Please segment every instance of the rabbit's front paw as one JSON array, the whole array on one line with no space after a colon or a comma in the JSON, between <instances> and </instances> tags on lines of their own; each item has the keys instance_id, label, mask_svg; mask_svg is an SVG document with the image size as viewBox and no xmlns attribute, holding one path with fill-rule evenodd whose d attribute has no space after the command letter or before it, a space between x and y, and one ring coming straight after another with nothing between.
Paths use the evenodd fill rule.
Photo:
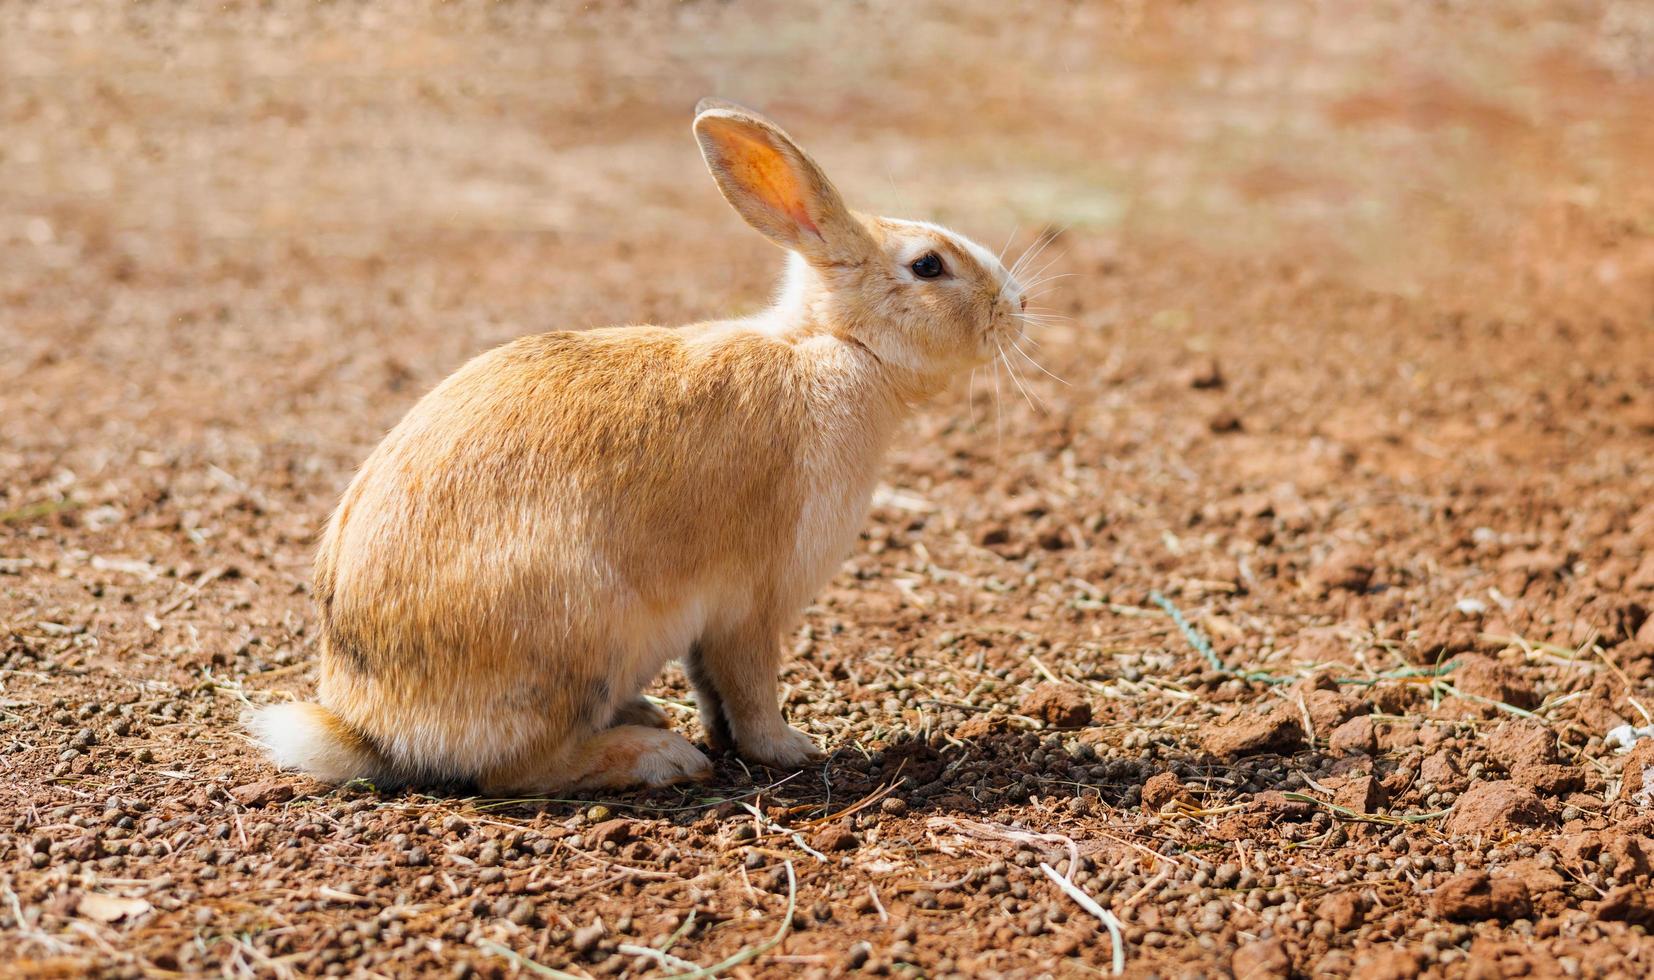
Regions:
<instances>
[{"instance_id":1,"label":"rabbit's front paw","mask_svg":"<svg viewBox=\"0 0 1654 980\"><path fill-rule=\"evenodd\" d=\"M777 730L756 736L750 736L740 740L739 752L743 757L775 768L796 768L821 758L824 754L807 735L789 726L781 725Z\"/></svg>"}]
</instances>

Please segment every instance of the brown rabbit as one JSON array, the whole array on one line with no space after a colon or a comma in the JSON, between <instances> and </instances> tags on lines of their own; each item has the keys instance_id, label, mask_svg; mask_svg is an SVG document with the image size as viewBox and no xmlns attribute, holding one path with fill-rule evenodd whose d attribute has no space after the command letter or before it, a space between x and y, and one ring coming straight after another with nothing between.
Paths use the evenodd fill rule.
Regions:
<instances>
[{"instance_id":1,"label":"brown rabbit","mask_svg":"<svg viewBox=\"0 0 1654 980\"><path fill-rule=\"evenodd\" d=\"M491 794L659 784L706 775L710 762L638 693L670 658L684 660L710 743L761 763L791 767L820 756L812 740L786 723L777 702L781 639L853 545L892 432L912 406L1022 333L1023 290L990 251L937 226L852 213L816 164L777 125L742 107L709 100L698 106L693 132L722 194L749 223L792 254L778 300L757 316L670 329L642 325L522 337L471 360L417 403L367 459L324 530L314 576L323 632L318 702L273 704L251 713L249 726L277 763L332 781L469 780Z\"/></svg>"}]
</instances>

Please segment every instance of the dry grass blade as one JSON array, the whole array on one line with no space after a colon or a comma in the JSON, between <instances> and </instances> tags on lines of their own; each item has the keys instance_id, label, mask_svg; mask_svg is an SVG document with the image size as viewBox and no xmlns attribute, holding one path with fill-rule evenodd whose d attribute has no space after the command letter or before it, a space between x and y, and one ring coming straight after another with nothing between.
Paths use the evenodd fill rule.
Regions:
<instances>
[{"instance_id":1,"label":"dry grass blade","mask_svg":"<svg viewBox=\"0 0 1654 980\"><path fill-rule=\"evenodd\" d=\"M1293 792L1285 792L1281 795L1288 800L1310 804L1323 808L1336 815L1348 820L1389 825L1401 825L1426 822L1431 820L1444 818L1450 814L1452 810L1441 810L1428 813L1397 816L1391 815L1365 813L1325 801L1309 795Z\"/></svg>"},{"instance_id":2,"label":"dry grass blade","mask_svg":"<svg viewBox=\"0 0 1654 980\"><path fill-rule=\"evenodd\" d=\"M781 943L791 929L796 909L797 887L796 871L790 859L784 865L787 875L789 889L787 907L783 921L771 938L755 946L741 951L712 966L699 968L683 973L673 975L664 980L699 980L706 977L712 977L732 969L767 952Z\"/></svg>"},{"instance_id":3,"label":"dry grass blade","mask_svg":"<svg viewBox=\"0 0 1654 980\"><path fill-rule=\"evenodd\" d=\"M1067 875L1071 877L1078 868L1079 856L1077 845L1073 839L1061 834L1037 833L994 824L953 817L931 817L926 822L927 828L934 830L943 829L980 839L995 840L1016 843L1051 843L1064 845L1070 855Z\"/></svg>"},{"instance_id":4,"label":"dry grass blade","mask_svg":"<svg viewBox=\"0 0 1654 980\"><path fill-rule=\"evenodd\" d=\"M538 976L549 977L555 980L591 980L587 976L562 971L541 964L499 943L488 940L479 940L474 944L479 951L506 959L520 968Z\"/></svg>"},{"instance_id":5,"label":"dry grass blade","mask_svg":"<svg viewBox=\"0 0 1654 980\"><path fill-rule=\"evenodd\" d=\"M1125 955L1122 925L1117 917L1098 903L1069 879L1059 874L1049 865L1042 862L1039 866L1048 878L1084 909L1102 922L1109 933L1112 945L1112 973L1117 976L1123 973L1125 965Z\"/></svg>"}]
</instances>

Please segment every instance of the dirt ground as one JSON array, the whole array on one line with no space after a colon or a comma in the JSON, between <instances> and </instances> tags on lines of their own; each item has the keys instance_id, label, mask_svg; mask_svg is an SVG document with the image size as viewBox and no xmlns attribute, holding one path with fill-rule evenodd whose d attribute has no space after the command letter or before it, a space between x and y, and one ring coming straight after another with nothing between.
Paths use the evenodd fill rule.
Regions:
<instances>
[{"instance_id":1,"label":"dirt ground","mask_svg":"<svg viewBox=\"0 0 1654 980\"><path fill-rule=\"evenodd\" d=\"M1085 977L1643 977L1654 973L1654 739L1625 751L1607 733L1654 720L1654 9L1644 2L1043 4L1014 14L989 1L840 4L806 16L793 4L24 3L0 1L0 972L9 976L288 975ZM1057 280L1040 302L1068 317L1040 331L1035 365L981 371L919 414L899 441L861 543L791 638L786 710L832 754L804 772L768 771L721 757L714 785L592 800L490 800L460 788L331 788L269 767L237 728L244 705L308 694L316 644L307 573L318 529L355 466L415 398L472 354L526 332L618 322L676 323L756 308L773 282L779 256L720 201L687 134L691 106L712 92L754 103L783 120L863 208L945 221L1015 254L1048 233ZM680 729L701 737L676 667L653 688Z\"/></svg>"}]
</instances>

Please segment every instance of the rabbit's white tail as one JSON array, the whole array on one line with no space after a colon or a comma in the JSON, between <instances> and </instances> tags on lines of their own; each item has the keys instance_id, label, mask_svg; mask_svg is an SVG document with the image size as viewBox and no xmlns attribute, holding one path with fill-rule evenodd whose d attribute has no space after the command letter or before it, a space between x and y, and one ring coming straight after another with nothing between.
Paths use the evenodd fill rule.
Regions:
<instances>
[{"instance_id":1,"label":"rabbit's white tail","mask_svg":"<svg viewBox=\"0 0 1654 980\"><path fill-rule=\"evenodd\" d=\"M391 780L392 768L370 742L323 705L310 702L294 702L269 705L255 709L245 716L244 723L278 766L300 770L324 781L338 783L363 778L380 784Z\"/></svg>"}]
</instances>

